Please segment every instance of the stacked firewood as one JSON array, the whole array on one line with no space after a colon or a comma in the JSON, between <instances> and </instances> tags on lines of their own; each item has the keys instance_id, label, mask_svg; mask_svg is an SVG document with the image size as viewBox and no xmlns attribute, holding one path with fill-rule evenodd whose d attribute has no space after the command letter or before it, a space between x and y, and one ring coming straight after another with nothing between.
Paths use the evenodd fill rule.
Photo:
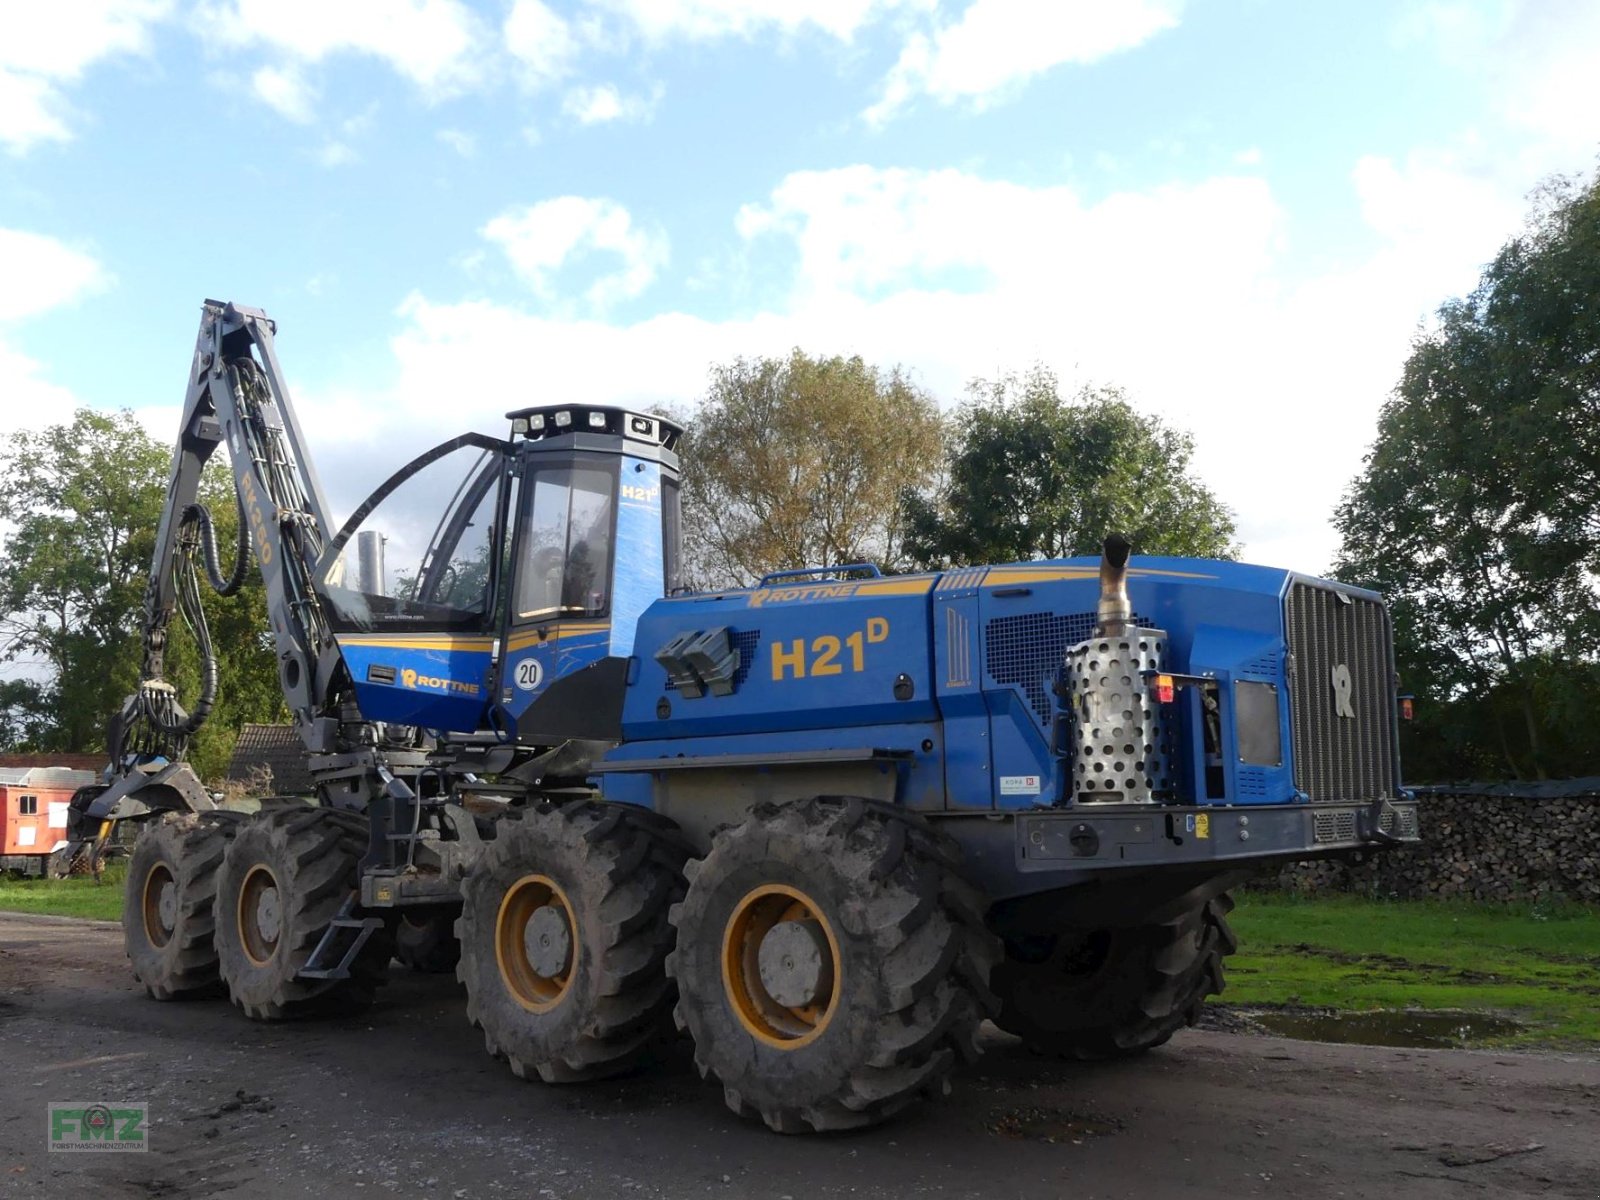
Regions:
<instances>
[{"instance_id":1,"label":"stacked firewood","mask_svg":"<svg viewBox=\"0 0 1600 1200\"><path fill-rule=\"evenodd\" d=\"M1257 886L1310 894L1344 891L1409 899L1451 897L1490 902L1514 900L1566 900L1600 904L1600 778L1526 784L1458 784L1418 789L1423 843L1364 856L1364 861L1318 860L1294 863L1264 874Z\"/></svg>"}]
</instances>

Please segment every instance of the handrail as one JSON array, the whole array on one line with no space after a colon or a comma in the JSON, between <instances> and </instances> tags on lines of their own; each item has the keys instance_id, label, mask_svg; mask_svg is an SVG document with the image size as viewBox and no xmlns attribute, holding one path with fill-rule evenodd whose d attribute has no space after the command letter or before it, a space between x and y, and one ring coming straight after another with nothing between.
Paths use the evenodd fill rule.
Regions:
<instances>
[{"instance_id":1,"label":"handrail","mask_svg":"<svg viewBox=\"0 0 1600 1200\"><path fill-rule=\"evenodd\" d=\"M785 570L767 573L760 578L757 586L766 586L774 582L783 580L855 571L866 571L871 578L881 578L883 574L877 564L865 562L839 565Z\"/></svg>"}]
</instances>

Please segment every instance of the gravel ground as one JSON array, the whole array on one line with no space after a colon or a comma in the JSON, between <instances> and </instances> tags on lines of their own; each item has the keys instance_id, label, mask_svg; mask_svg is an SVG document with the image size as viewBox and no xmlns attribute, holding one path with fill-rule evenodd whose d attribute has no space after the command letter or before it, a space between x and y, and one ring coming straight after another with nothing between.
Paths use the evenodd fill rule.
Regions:
<instances>
[{"instance_id":1,"label":"gravel ground","mask_svg":"<svg viewBox=\"0 0 1600 1200\"><path fill-rule=\"evenodd\" d=\"M207 1198L387 1195L451 1198L818 1197L1250 1197L1600 1197L1600 1060L1592 1056L1331 1046L1199 1029L1136 1061L1088 1067L1039 1060L991 1029L983 1061L959 1075L954 1095L871 1132L823 1138L783 1138L735 1118L694 1074L686 1056L632 1080L564 1089L520 1082L484 1052L454 981L395 970L376 1007L357 1020L278 1026L250 1023L223 1001L156 1004L131 982L116 925L0 913L0 1195ZM45 1152L48 1100L147 1100L152 1118L148 1154L76 1155Z\"/></svg>"}]
</instances>

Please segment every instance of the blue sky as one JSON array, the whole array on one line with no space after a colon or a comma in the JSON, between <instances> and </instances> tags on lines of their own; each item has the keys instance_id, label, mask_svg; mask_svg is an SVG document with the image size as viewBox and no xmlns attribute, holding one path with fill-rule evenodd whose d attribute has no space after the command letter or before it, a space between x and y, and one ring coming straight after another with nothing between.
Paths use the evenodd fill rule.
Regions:
<instances>
[{"instance_id":1,"label":"blue sky","mask_svg":"<svg viewBox=\"0 0 1600 1200\"><path fill-rule=\"evenodd\" d=\"M1229 0L1028 3L1021 0L320 0L64 0L0 6L0 430L66 419L74 405L134 408L163 441L172 436L200 299L210 295L265 307L337 510L347 510L403 456L469 427L499 432L507 407L569 396L684 406L700 395L711 363L798 346L904 365L947 405L971 378L1046 362L1069 384L1110 383L1196 435L1201 474L1237 511L1249 558L1317 570L1332 557L1329 512L1354 472L1416 328L1520 227L1529 190L1549 173L1590 171L1600 139L1600 6L1563 0L1322 4Z\"/></svg>"}]
</instances>

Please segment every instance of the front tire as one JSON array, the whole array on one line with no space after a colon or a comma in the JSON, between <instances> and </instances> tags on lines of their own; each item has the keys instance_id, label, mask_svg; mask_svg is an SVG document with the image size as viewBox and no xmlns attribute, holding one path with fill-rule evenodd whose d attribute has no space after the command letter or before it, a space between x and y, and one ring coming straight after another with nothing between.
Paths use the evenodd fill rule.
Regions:
<instances>
[{"instance_id":1,"label":"front tire","mask_svg":"<svg viewBox=\"0 0 1600 1200\"><path fill-rule=\"evenodd\" d=\"M994 987L1002 1005L995 1024L1020 1037L1035 1052L1049 1056L1090 1061L1137 1055L1167 1042L1178 1030L1195 1024L1209 995L1221 993L1225 984L1222 960L1238 947L1226 919L1234 903L1225 893L1164 923L1126 929L1064 931L1007 937L1005 961L994 972Z\"/></svg>"},{"instance_id":2,"label":"front tire","mask_svg":"<svg viewBox=\"0 0 1600 1200\"><path fill-rule=\"evenodd\" d=\"M125 948L135 975L153 999L166 1000L219 992L219 961L213 941L217 874L227 847L243 821L241 814L219 810L205 813L165 813L151 820L142 832L131 855L124 896L123 917Z\"/></svg>"},{"instance_id":3,"label":"front tire","mask_svg":"<svg viewBox=\"0 0 1600 1200\"><path fill-rule=\"evenodd\" d=\"M780 1132L832 1131L876 1125L924 1095L941 1094L958 1059L976 1057L976 1029L992 1004L986 981L999 948L983 927L975 892L958 876L956 847L915 815L895 807L853 798L823 797L755 809L746 823L718 834L706 859L689 865L689 894L673 913L679 939L668 969L680 987L677 1022L693 1036L699 1072L719 1079L729 1107Z\"/></svg>"},{"instance_id":4,"label":"front tire","mask_svg":"<svg viewBox=\"0 0 1600 1200\"><path fill-rule=\"evenodd\" d=\"M645 810L624 805L581 802L544 804L498 822L499 832L463 885L463 909L455 927L461 953L456 976L466 987L468 1020L483 1030L488 1053L505 1058L518 1078L564 1083L613 1077L653 1060L673 1038L671 1011L676 992L663 967L674 940L668 910L683 893L682 867L687 850L671 823Z\"/></svg>"},{"instance_id":5,"label":"front tire","mask_svg":"<svg viewBox=\"0 0 1600 1200\"><path fill-rule=\"evenodd\" d=\"M374 930L342 980L304 979L297 977L337 914L359 887L359 865L368 845L368 820L358 813L299 805L264 811L243 825L228 848L218 876L216 942L221 974L233 1003L254 1020L275 1020L356 1012L368 1006L385 975L392 950L384 928Z\"/></svg>"}]
</instances>

